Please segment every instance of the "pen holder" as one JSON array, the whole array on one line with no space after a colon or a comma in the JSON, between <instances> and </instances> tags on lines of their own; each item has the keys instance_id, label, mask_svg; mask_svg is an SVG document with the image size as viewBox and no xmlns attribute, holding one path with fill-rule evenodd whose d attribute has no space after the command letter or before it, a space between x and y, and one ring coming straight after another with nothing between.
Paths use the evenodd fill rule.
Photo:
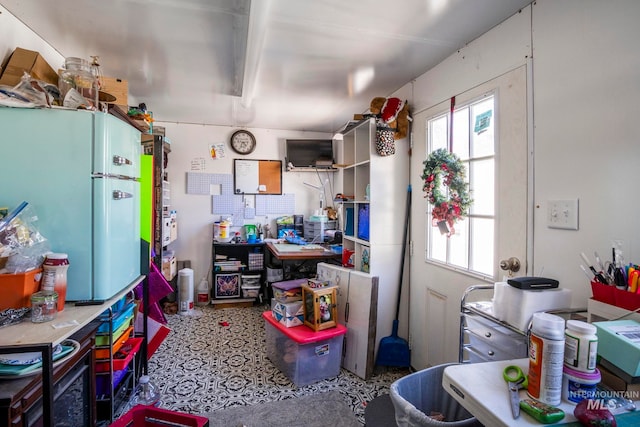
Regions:
<instances>
[{"instance_id":1,"label":"pen holder","mask_svg":"<svg viewBox=\"0 0 640 427\"><path fill-rule=\"evenodd\" d=\"M615 304L616 306L627 310L634 311L640 307L640 294L635 293L623 290L615 289Z\"/></svg>"},{"instance_id":2,"label":"pen holder","mask_svg":"<svg viewBox=\"0 0 640 427\"><path fill-rule=\"evenodd\" d=\"M595 300L619 307L627 310L634 311L640 308L640 294L618 289L612 285L606 285L595 281L591 281L592 293Z\"/></svg>"},{"instance_id":3,"label":"pen holder","mask_svg":"<svg viewBox=\"0 0 640 427\"><path fill-rule=\"evenodd\" d=\"M612 305L616 305L615 300L616 302L615 292L618 289L614 286L608 285L592 280L591 285L593 297L596 301L598 301Z\"/></svg>"}]
</instances>

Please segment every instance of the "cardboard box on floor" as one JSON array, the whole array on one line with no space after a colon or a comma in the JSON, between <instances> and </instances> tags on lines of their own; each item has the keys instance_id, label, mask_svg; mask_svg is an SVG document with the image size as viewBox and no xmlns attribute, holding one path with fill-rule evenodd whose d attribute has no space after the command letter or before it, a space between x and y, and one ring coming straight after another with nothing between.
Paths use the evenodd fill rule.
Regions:
<instances>
[{"instance_id":1,"label":"cardboard box on floor","mask_svg":"<svg viewBox=\"0 0 640 427\"><path fill-rule=\"evenodd\" d=\"M19 83L25 71L34 78L58 86L58 75L54 69L50 66L38 52L20 48L16 48L10 57L4 69L0 78L0 85L16 86Z\"/></svg>"}]
</instances>

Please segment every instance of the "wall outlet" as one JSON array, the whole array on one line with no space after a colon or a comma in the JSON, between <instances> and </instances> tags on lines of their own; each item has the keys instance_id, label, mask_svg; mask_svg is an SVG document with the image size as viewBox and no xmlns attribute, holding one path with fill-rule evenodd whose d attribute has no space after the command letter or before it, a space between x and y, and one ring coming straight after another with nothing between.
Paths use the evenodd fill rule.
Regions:
<instances>
[{"instance_id":1,"label":"wall outlet","mask_svg":"<svg viewBox=\"0 0 640 427\"><path fill-rule=\"evenodd\" d=\"M548 202L548 211L547 224L549 228L578 230L578 199L572 200L554 200Z\"/></svg>"}]
</instances>

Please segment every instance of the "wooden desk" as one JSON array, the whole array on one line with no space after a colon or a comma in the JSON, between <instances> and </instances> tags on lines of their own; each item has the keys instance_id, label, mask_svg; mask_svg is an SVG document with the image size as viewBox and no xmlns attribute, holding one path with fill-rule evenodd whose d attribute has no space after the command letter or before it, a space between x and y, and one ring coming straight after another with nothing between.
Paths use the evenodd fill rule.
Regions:
<instances>
[{"instance_id":1,"label":"wooden desk","mask_svg":"<svg viewBox=\"0 0 640 427\"><path fill-rule=\"evenodd\" d=\"M324 262L340 264L341 258L341 254L337 254L327 249L317 250L305 248L306 245L300 245L285 243L266 242L269 255L279 261L283 269L283 279L288 280L292 278L290 274L286 274L285 269L285 263L292 265L297 265L296 270L300 270L300 268L308 262ZM313 247L320 246L314 244ZM315 267L314 272L315 275Z\"/></svg>"},{"instance_id":2,"label":"wooden desk","mask_svg":"<svg viewBox=\"0 0 640 427\"><path fill-rule=\"evenodd\" d=\"M306 248L306 245L300 245L285 243L281 243L267 242L266 244L268 249L273 256L280 261L293 260L317 260L321 261L328 260L340 259L341 255L333 252L327 249L310 249ZM313 247L320 246L314 244Z\"/></svg>"}]
</instances>

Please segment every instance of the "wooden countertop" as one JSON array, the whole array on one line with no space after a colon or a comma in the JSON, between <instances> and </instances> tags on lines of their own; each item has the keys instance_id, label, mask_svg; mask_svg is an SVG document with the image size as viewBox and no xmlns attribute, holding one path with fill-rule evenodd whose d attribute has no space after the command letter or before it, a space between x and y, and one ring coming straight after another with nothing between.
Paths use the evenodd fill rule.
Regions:
<instances>
[{"instance_id":1,"label":"wooden countertop","mask_svg":"<svg viewBox=\"0 0 640 427\"><path fill-rule=\"evenodd\" d=\"M43 344L50 343L55 346L60 343L95 319L134 288L143 280L145 276L141 276L113 297L100 305L76 306L72 303L65 304L65 309L58 313L54 320L42 323L34 323L27 319L20 323L2 328L0 328L0 346L14 346Z\"/></svg>"}]
</instances>

